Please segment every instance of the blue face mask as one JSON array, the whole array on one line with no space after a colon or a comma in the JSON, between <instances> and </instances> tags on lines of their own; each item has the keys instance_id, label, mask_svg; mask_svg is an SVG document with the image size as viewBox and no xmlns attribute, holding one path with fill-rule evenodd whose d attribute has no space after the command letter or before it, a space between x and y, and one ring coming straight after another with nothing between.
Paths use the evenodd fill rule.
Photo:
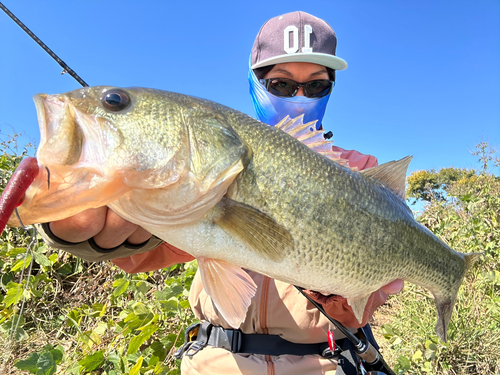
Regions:
<instances>
[{"instance_id":1,"label":"blue face mask","mask_svg":"<svg viewBox=\"0 0 500 375\"><path fill-rule=\"evenodd\" d=\"M278 97L268 92L263 85L259 82L252 69L250 67L249 72L250 93L256 112L257 118L261 121L272 126L276 125L280 121L288 115L293 118L304 114L303 122L317 121L316 126L318 131L321 125L330 95L320 98L308 98L304 96L286 97Z\"/></svg>"}]
</instances>

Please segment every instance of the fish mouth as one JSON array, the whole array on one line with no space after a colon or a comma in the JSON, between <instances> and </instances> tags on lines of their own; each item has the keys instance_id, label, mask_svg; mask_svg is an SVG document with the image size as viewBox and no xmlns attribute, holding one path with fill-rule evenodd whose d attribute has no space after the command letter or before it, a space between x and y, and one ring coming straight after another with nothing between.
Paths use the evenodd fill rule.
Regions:
<instances>
[{"instance_id":1,"label":"fish mouth","mask_svg":"<svg viewBox=\"0 0 500 375\"><path fill-rule=\"evenodd\" d=\"M37 151L37 158L39 170L38 174L26 192L24 201L18 208L19 215L24 224L29 224L49 222L66 218L87 209L103 206L123 195L129 190L117 176L105 176L103 166L98 160L92 163L85 158L96 153L82 150L85 146L84 126L88 127L94 125L85 123L91 120L90 116L78 113L70 98L64 95L53 95L39 94L34 96L40 131L40 144ZM18 221L12 215L9 221L9 226Z\"/></svg>"},{"instance_id":2,"label":"fish mouth","mask_svg":"<svg viewBox=\"0 0 500 375\"><path fill-rule=\"evenodd\" d=\"M43 164L48 165L72 165L79 161L82 151L84 137L80 125L76 119L75 111L70 102L65 96L41 94L34 95L41 136L39 149L37 155L38 160Z\"/></svg>"}]
</instances>

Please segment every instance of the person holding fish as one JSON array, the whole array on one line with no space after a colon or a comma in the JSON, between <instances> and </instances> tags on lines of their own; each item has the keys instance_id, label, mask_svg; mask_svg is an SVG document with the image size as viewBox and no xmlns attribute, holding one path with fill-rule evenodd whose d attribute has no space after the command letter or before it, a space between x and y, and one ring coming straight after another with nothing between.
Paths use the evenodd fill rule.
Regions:
<instances>
[{"instance_id":1,"label":"person holding fish","mask_svg":"<svg viewBox=\"0 0 500 375\"><path fill-rule=\"evenodd\" d=\"M246 317L237 330L229 325L214 306L198 272L192 285L189 301L197 317L204 323L190 328L196 340L186 343L178 355L182 360L182 374L335 374L356 374L356 360L344 357L343 366L338 365L338 353L332 353L332 340L342 347L343 335L291 285L251 271L247 271L257 286L256 294L251 300ZM299 126L316 120L316 130L322 130L322 121L335 81L336 71L347 69L347 63L336 55L337 38L333 30L325 21L304 12L292 12L271 19L264 24L256 37L251 54L249 74L250 92L259 120L271 126L275 125L288 115L293 119L302 115ZM192 256L154 236L144 229L122 218L106 206L87 210L69 218L41 225L41 233L52 247L59 248L90 261L111 260L125 271L131 273L150 271L193 260ZM372 294L367 303L361 323L345 299L337 295L326 296L310 290L307 294L321 304L328 314L354 331L363 326L368 337L371 333L368 324L375 310L385 302L389 294L399 293L404 281L396 280ZM378 165L376 157L332 146L339 157L351 168L362 170ZM327 340L330 331L335 339Z\"/></svg>"}]
</instances>

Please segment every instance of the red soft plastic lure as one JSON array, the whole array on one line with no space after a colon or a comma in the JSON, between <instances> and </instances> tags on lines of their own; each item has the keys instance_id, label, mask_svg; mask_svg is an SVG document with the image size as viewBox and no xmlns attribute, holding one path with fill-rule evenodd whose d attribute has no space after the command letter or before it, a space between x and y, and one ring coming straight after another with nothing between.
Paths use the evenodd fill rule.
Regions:
<instances>
[{"instance_id":1,"label":"red soft plastic lure","mask_svg":"<svg viewBox=\"0 0 500 375\"><path fill-rule=\"evenodd\" d=\"M0 198L0 233L2 232L12 214L17 206L21 205L24 200L25 194L26 191L38 174L38 166L37 159L33 157L28 157L21 162L15 171L8 183Z\"/></svg>"}]
</instances>

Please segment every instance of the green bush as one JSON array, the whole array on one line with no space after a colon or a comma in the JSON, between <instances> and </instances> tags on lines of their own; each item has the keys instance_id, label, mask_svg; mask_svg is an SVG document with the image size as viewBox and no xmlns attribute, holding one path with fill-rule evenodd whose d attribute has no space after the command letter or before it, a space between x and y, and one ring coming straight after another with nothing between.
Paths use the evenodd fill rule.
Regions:
<instances>
[{"instance_id":1,"label":"green bush","mask_svg":"<svg viewBox=\"0 0 500 375\"><path fill-rule=\"evenodd\" d=\"M3 291L0 300L0 334L3 342L1 347L7 348L3 366L13 362L16 368L35 374L52 374L57 373L73 374L90 373L98 368L101 374L177 374L179 365L171 355L183 342L185 328L195 321L186 296L197 268L196 261L153 272L128 275L108 262L90 264L61 252L53 252L40 242L28 253L5 243L1 245L0 256L3 274L2 287ZM16 280L23 268L27 268L32 260L33 266L30 276L26 276L20 281Z\"/></svg>"}]
</instances>

